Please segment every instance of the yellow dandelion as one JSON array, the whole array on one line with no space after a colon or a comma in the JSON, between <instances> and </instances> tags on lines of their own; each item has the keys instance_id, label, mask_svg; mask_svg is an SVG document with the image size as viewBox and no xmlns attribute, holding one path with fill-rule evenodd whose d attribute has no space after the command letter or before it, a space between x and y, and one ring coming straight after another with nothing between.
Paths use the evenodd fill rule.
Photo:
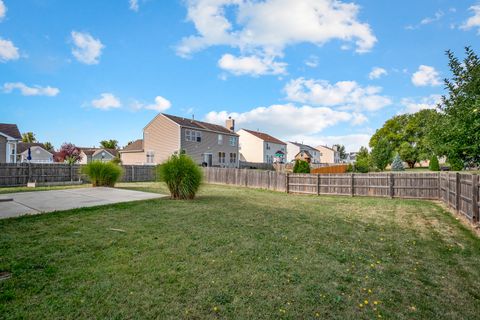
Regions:
<instances>
[{"instance_id":1,"label":"yellow dandelion","mask_svg":"<svg viewBox=\"0 0 480 320\"><path fill-rule=\"evenodd\" d=\"M370 289L368 289L368 293L372 293L372 290Z\"/></svg>"},{"instance_id":2,"label":"yellow dandelion","mask_svg":"<svg viewBox=\"0 0 480 320\"><path fill-rule=\"evenodd\" d=\"M216 313L218 311L218 307L216 306L214 306L213 309Z\"/></svg>"},{"instance_id":3,"label":"yellow dandelion","mask_svg":"<svg viewBox=\"0 0 480 320\"><path fill-rule=\"evenodd\" d=\"M360 302L359 307L362 308L363 306L362 302L361 304Z\"/></svg>"},{"instance_id":4,"label":"yellow dandelion","mask_svg":"<svg viewBox=\"0 0 480 320\"><path fill-rule=\"evenodd\" d=\"M368 303L368 300L365 300L364 303L366 305L368 305L369 301Z\"/></svg>"},{"instance_id":5,"label":"yellow dandelion","mask_svg":"<svg viewBox=\"0 0 480 320\"><path fill-rule=\"evenodd\" d=\"M378 301L375 301L373 302L375 306L376 305L378 304Z\"/></svg>"},{"instance_id":6,"label":"yellow dandelion","mask_svg":"<svg viewBox=\"0 0 480 320\"><path fill-rule=\"evenodd\" d=\"M317 317L320 317L320 314L319 313L315 313L316 318Z\"/></svg>"}]
</instances>

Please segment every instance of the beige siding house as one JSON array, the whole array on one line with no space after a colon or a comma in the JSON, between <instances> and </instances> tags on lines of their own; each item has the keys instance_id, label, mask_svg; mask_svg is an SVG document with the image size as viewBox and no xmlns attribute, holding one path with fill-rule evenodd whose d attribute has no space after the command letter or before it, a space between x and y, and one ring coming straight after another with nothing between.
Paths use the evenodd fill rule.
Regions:
<instances>
[{"instance_id":1,"label":"beige siding house","mask_svg":"<svg viewBox=\"0 0 480 320\"><path fill-rule=\"evenodd\" d=\"M237 132L239 136L239 142L240 160L243 161L255 163L283 163L286 161L287 151L287 144L278 139L263 132L242 129Z\"/></svg>"},{"instance_id":2,"label":"beige siding house","mask_svg":"<svg viewBox=\"0 0 480 320\"><path fill-rule=\"evenodd\" d=\"M0 163L16 163L17 159L17 145L21 140L21 135L16 124L10 124L0 123Z\"/></svg>"},{"instance_id":3,"label":"beige siding house","mask_svg":"<svg viewBox=\"0 0 480 320\"><path fill-rule=\"evenodd\" d=\"M234 121L231 119L227 120L227 124L228 128L218 125L161 113L154 118L143 130L143 139L134 142L120 151L122 163L126 165L137 164L157 164L161 163L174 153L180 152L184 152L191 157L200 165L213 166L238 167L238 135L234 133Z\"/></svg>"},{"instance_id":4,"label":"beige siding house","mask_svg":"<svg viewBox=\"0 0 480 320\"><path fill-rule=\"evenodd\" d=\"M325 146L320 145L315 148L322 154L320 154L321 162L324 163L331 164L340 163L340 157L339 153L336 148L336 146L333 146L332 148Z\"/></svg>"},{"instance_id":5,"label":"beige siding house","mask_svg":"<svg viewBox=\"0 0 480 320\"><path fill-rule=\"evenodd\" d=\"M95 161L108 162L114 160L118 155L118 151L114 149L100 148L78 148L82 151L80 153L81 159L78 163L82 164L86 164Z\"/></svg>"},{"instance_id":6,"label":"beige siding house","mask_svg":"<svg viewBox=\"0 0 480 320\"><path fill-rule=\"evenodd\" d=\"M287 144L287 161L290 162L298 158L302 159L309 156L311 163L316 164L321 163L320 153L321 152L311 146L300 143L288 141Z\"/></svg>"}]
</instances>

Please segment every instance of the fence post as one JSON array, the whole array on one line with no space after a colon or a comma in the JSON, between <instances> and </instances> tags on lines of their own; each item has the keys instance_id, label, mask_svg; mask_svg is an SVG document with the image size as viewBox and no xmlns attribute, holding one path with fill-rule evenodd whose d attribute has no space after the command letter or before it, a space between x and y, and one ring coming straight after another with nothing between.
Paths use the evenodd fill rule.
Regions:
<instances>
[{"instance_id":1,"label":"fence post","mask_svg":"<svg viewBox=\"0 0 480 320\"><path fill-rule=\"evenodd\" d=\"M394 196L394 174L392 173L390 173L389 185L390 193L390 198L393 198Z\"/></svg>"},{"instance_id":2,"label":"fence post","mask_svg":"<svg viewBox=\"0 0 480 320\"><path fill-rule=\"evenodd\" d=\"M438 172L438 177L437 181L438 187L438 199L441 200L442 200L442 192L441 185L442 183L441 174L442 173Z\"/></svg>"},{"instance_id":3,"label":"fence post","mask_svg":"<svg viewBox=\"0 0 480 320\"><path fill-rule=\"evenodd\" d=\"M71 164L69 165L70 175L70 180L72 183L73 179L73 164Z\"/></svg>"},{"instance_id":4,"label":"fence post","mask_svg":"<svg viewBox=\"0 0 480 320\"><path fill-rule=\"evenodd\" d=\"M479 201L478 197L479 189L479 180L478 175L474 174L472 176L472 222L475 223L479 221Z\"/></svg>"},{"instance_id":5,"label":"fence post","mask_svg":"<svg viewBox=\"0 0 480 320\"><path fill-rule=\"evenodd\" d=\"M286 193L289 193L289 173L286 173L286 185L285 187Z\"/></svg>"},{"instance_id":6,"label":"fence post","mask_svg":"<svg viewBox=\"0 0 480 320\"><path fill-rule=\"evenodd\" d=\"M351 192L351 196L354 197L354 175L356 174L352 173L351 176L351 188L350 186Z\"/></svg>"},{"instance_id":7,"label":"fence post","mask_svg":"<svg viewBox=\"0 0 480 320\"><path fill-rule=\"evenodd\" d=\"M131 181L134 182L135 180L135 169L133 165L131 167L132 170L131 175Z\"/></svg>"},{"instance_id":8,"label":"fence post","mask_svg":"<svg viewBox=\"0 0 480 320\"><path fill-rule=\"evenodd\" d=\"M245 176L245 187L248 187L248 169L245 168L244 170Z\"/></svg>"},{"instance_id":9,"label":"fence post","mask_svg":"<svg viewBox=\"0 0 480 320\"><path fill-rule=\"evenodd\" d=\"M460 182L460 175L457 171L456 176L456 191L455 196L456 194L455 208L458 214L460 211L460 191L461 187Z\"/></svg>"},{"instance_id":10,"label":"fence post","mask_svg":"<svg viewBox=\"0 0 480 320\"><path fill-rule=\"evenodd\" d=\"M31 180L32 172L31 168L31 164L32 163L28 162L27 171L27 184L28 182L32 182Z\"/></svg>"},{"instance_id":11,"label":"fence post","mask_svg":"<svg viewBox=\"0 0 480 320\"><path fill-rule=\"evenodd\" d=\"M320 174L317 174L317 196L320 195Z\"/></svg>"}]
</instances>

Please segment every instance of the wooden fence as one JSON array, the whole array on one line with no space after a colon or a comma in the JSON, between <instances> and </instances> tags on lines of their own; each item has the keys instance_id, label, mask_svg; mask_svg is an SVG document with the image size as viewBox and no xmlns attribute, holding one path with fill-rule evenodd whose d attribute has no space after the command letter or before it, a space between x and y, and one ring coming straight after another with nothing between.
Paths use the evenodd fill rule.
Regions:
<instances>
[{"instance_id":1,"label":"wooden fence","mask_svg":"<svg viewBox=\"0 0 480 320\"><path fill-rule=\"evenodd\" d=\"M47 164L43 163L22 163L18 164L0 164L0 186L25 186L27 182L48 183L57 183L71 181L78 181L82 180L88 182L88 178L82 175L80 171L81 165L71 165L60 163L51 163ZM128 182L151 181L155 180L156 175L155 166L142 166L138 165L132 166L123 166L123 173L121 181Z\"/></svg>"},{"instance_id":2,"label":"wooden fence","mask_svg":"<svg viewBox=\"0 0 480 320\"><path fill-rule=\"evenodd\" d=\"M440 200L474 223L479 222L479 209L480 203L479 176L474 174L444 173L396 173L344 174L295 174L243 169L204 168L205 179L207 183L227 184L299 194L324 195L364 196L398 198L419 199Z\"/></svg>"}]
</instances>

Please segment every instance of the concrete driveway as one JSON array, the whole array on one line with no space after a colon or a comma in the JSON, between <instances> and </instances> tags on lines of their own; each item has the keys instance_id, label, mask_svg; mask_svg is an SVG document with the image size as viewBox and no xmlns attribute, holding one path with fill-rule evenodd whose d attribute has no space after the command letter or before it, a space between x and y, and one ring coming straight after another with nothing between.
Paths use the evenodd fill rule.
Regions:
<instances>
[{"instance_id":1,"label":"concrete driveway","mask_svg":"<svg viewBox=\"0 0 480 320\"><path fill-rule=\"evenodd\" d=\"M55 211L117 203L158 198L165 197L165 195L120 189L101 187L95 188L86 188L59 190L23 192L6 194L0 195L0 219L13 217L30 214L36 214ZM1 200L13 199L13 201L3 201Z\"/></svg>"}]
</instances>

